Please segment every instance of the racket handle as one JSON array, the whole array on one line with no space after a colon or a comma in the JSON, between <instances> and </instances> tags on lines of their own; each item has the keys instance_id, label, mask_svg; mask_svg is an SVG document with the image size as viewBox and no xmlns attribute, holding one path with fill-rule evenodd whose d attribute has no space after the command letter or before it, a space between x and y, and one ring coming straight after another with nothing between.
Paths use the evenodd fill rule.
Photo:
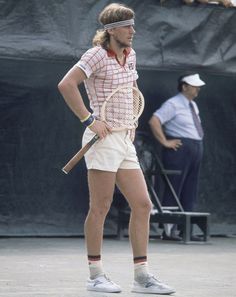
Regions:
<instances>
[{"instance_id":1,"label":"racket handle","mask_svg":"<svg viewBox=\"0 0 236 297\"><path fill-rule=\"evenodd\" d=\"M85 154L91 147L99 138L98 134L97 136L96 134L90 141L75 154L62 169L62 171L66 174L68 174L78 162L82 159Z\"/></svg>"}]
</instances>

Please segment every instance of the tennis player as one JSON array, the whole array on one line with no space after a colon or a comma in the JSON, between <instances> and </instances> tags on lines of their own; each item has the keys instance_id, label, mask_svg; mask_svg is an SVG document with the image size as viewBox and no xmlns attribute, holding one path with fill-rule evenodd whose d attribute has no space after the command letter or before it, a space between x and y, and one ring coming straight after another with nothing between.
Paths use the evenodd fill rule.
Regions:
<instances>
[{"instance_id":1,"label":"tennis player","mask_svg":"<svg viewBox=\"0 0 236 297\"><path fill-rule=\"evenodd\" d=\"M132 248L134 267L134 280L132 291L142 293L171 294L174 290L156 278L149 272L147 260L147 249L149 237L149 218L152 205L148 193L145 181L138 161L133 143L133 130L126 130L113 133L109 124L99 120L101 107L105 99L118 87L122 85L136 86L138 75L136 69L136 58L135 51L131 48L134 35L134 10L122 4L112 3L103 9L99 16L99 20L104 28L96 33L93 40L93 47L84 53L79 62L72 67L58 85L59 89L67 104L86 127L82 141L85 145L96 133L100 138L85 155L85 159L88 172L88 180L90 199L90 205L85 224L85 235L90 276L87 282L87 290L103 292L121 292L121 287L109 279L104 270L101 259L104 222L112 202L115 184L127 200L131 209L129 228L129 236ZM93 114L89 112L85 105L78 87L84 81Z\"/></svg>"}]
</instances>

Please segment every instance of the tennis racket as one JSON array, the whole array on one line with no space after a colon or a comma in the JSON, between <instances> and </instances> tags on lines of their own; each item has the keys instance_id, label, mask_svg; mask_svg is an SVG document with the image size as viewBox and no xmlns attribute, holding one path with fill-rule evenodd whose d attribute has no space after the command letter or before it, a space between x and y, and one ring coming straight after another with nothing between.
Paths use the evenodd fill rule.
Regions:
<instances>
[{"instance_id":1,"label":"tennis racket","mask_svg":"<svg viewBox=\"0 0 236 297\"><path fill-rule=\"evenodd\" d=\"M138 88L129 86L120 86L111 93L103 103L100 114L99 120L103 121L112 127L112 131L119 131L133 129L137 127L137 122L143 111L144 107L144 98L141 92ZM76 153L62 169L65 174L68 174L73 167L82 159L85 154L91 147L95 142L99 140L99 136L95 135L89 142Z\"/></svg>"}]
</instances>

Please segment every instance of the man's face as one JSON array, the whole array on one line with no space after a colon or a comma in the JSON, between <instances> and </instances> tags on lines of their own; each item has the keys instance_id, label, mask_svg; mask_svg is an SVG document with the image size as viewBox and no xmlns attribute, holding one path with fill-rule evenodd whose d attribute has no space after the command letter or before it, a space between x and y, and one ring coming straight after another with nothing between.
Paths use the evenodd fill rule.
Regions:
<instances>
[{"instance_id":1,"label":"man's face","mask_svg":"<svg viewBox=\"0 0 236 297\"><path fill-rule=\"evenodd\" d=\"M133 37L135 33L134 27L131 25L128 26L120 27L112 29L110 32L110 33L114 40L120 48L124 48L131 47L132 45Z\"/></svg>"},{"instance_id":2,"label":"man's face","mask_svg":"<svg viewBox=\"0 0 236 297\"><path fill-rule=\"evenodd\" d=\"M184 84L183 87L184 92L187 98L192 99L196 98L198 95L200 91L200 87L197 87L186 84Z\"/></svg>"}]
</instances>

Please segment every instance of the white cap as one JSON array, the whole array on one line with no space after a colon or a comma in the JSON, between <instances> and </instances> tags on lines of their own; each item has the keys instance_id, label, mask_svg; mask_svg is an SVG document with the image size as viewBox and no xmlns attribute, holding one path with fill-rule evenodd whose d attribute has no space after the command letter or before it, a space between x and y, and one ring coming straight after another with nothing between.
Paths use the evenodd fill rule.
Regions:
<instances>
[{"instance_id":1,"label":"white cap","mask_svg":"<svg viewBox=\"0 0 236 297\"><path fill-rule=\"evenodd\" d=\"M181 81L184 82L185 82L190 85L192 86L199 87L205 85L205 82L200 79L199 74L193 74L195 75L191 75L183 77Z\"/></svg>"}]
</instances>

